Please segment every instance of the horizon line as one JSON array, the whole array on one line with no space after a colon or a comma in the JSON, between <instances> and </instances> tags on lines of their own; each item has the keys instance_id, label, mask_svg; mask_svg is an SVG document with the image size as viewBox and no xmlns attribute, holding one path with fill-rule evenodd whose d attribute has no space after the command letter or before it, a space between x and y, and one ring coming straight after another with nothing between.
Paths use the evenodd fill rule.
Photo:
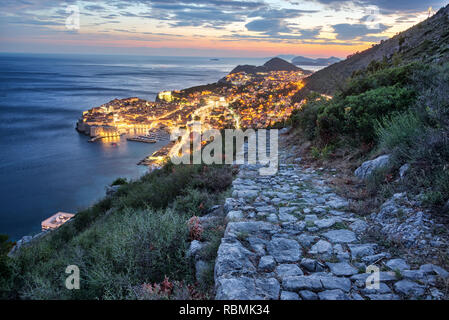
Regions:
<instances>
[{"instance_id":1,"label":"horizon line","mask_svg":"<svg viewBox=\"0 0 449 320\"><path fill-rule=\"evenodd\" d=\"M211 56L203 55L178 55L168 54L164 55L135 53L100 53L96 52L88 53L72 52L74 53L64 52L31 52L9 51L0 51L0 54L19 54L23 55L27 54L34 55L79 55L90 56L88 55L103 56L129 56L152 57L169 57L192 58L203 58L236 59L267 59L284 56L303 57L315 59L336 57L342 60L346 59L346 57L339 56L331 53L325 56L316 56L300 54L281 54L270 56L221 56L209 55Z\"/></svg>"}]
</instances>

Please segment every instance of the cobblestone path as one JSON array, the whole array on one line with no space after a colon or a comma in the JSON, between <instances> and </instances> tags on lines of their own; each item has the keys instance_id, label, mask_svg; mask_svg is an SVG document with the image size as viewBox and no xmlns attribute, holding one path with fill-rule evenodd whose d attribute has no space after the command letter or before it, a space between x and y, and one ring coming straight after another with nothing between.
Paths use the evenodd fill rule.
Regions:
<instances>
[{"instance_id":1,"label":"cobblestone path","mask_svg":"<svg viewBox=\"0 0 449 320\"><path fill-rule=\"evenodd\" d=\"M281 153L279 170L275 176L260 176L256 165L242 165L233 185L232 198L227 198L224 207L228 224L218 252L215 267L216 299L240 299L331 300L361 299L382 300L419 298L426 299L439 299L442 294L434 286L439 276L447 277L447 272L432 264L421 266L419 270L411 270L407 262L402 259L391 257L388 252L381 252L377 243L364 243L360 240L368 225L364 219L348 211L348 201L334 193L328 185L325 176L333 173L302 168L300 164L286 164ZM378 265L380 284L375 288L367 288L366 281L370 273L366 272L369 265Z\"/></svg>"}]
</instances>

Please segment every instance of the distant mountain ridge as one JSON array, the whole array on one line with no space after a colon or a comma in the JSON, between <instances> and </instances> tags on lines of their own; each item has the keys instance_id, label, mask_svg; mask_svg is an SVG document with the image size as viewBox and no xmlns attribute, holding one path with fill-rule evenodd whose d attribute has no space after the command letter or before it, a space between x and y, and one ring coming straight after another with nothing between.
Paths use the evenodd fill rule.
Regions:
<instances>
[{"instance_id":1,"label":"distant mountain ridge","mask_svg":"<svg viewBox=\"0 0 449 320\"><path fill-rule=\"evenodd\" d=\"M277 57L269 60L263 66L245 65L239 65L230 72L230 74L244 72L248 74L253 74L265 72L276 71L301 71L306 74L311 72L302 69L283 59Z\"/></svg>"},{"instance_id":2,"label":"distant mountain ridge","mask_svg":"<svg viewBox=\"0 0 449 320\"><path fill-rule=\"evenodd\" d=\"M449 61L449 5L440 10L433 16L405 31L362 52L349 56L346 60L336 63L317 72L306 78L304 88L298 92L294 98L295 101L299 101L305 98L312 91L328 95L332 95L345 84L346 80L356 71L365 69L373 60L380 61L386 59L392 62L394 57L398 58L404 63L415 61L442 63Z\"/></svg>"},{"instance_id":3,"label":"distant mountain ridge","mask_svg":"<svg viewBox=\"0 0 449 320\"><path fill-rule=\"evenodd\" d=\"M302 56L297 56L292 59L292 63L296 65L311 66L327 66L341 61L341 59L333 56L328 58L319 58L315 59Z\"/></svg>"}]
</instances>

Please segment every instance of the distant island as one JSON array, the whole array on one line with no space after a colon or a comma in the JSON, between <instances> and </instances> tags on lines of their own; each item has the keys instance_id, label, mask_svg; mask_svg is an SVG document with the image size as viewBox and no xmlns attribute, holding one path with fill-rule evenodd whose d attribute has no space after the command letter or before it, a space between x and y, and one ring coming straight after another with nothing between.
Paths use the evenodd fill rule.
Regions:
<instances>
[{"instance_id":1,"label":"distant island","mask_svg":"<svg viewBox=\"0 0 449 320\"><path fill-rule=\"evenodd\" d=\"M313 72L302 69L287 61L283 59L277 57L269 60L263 66L245 65L239 65L230 72L230 74L241 73L243 72L247 74L251 74L264 73L276 71L286 71L288 72L299 71L306 75L310 74Z\"/></svg>"},{"instance_id":2,"label":"distant island","mask_svg":"<svg viewBox=\"0 0 449 320\"><path fill-rule=\"evenodd\" d=\"M329 58L319 58L315 59L301 56L296 56L298 57L295 57L291 60L294 65L311 66L328 66L341 61L342 60L338 58L333 56Z\"/></svg>"}]
</instances>

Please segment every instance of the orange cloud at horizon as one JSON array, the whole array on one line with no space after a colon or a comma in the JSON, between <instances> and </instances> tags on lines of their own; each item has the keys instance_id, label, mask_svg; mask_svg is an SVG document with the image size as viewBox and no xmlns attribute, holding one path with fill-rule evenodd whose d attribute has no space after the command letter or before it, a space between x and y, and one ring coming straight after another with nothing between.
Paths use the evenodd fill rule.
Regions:
<instances>
[{"instance_id":1,"label":"orange cloud at horizon","mask_svg":"<svg viewBox=\"0 0 449 320\"><path fill-rule=\"evenodd\" d=\"M314 57L322 57L337 56L343 58L358 51L362 51L371 47L372 43L350 44L327 43L300 43L284 42L280 41L275 43L262 40L258 41L254 41L242 39L241 40L205 39L191 37L187 37L167 39L159 36L139 37L141 39L132 39L125 37L96 34L82 34L82 38L77 35L68 34L70 35L56 39L50 36L35 37L31 39L26 39L27 43L54 44L64 45L72 47L80 46L93 47L101 46L104 47L129 49L133 48L176 49L210 50L217 51L223 51L226 55L262 57L273 55L287 54L300 55L304 55Z\"/></svg>"}]
</instances>

